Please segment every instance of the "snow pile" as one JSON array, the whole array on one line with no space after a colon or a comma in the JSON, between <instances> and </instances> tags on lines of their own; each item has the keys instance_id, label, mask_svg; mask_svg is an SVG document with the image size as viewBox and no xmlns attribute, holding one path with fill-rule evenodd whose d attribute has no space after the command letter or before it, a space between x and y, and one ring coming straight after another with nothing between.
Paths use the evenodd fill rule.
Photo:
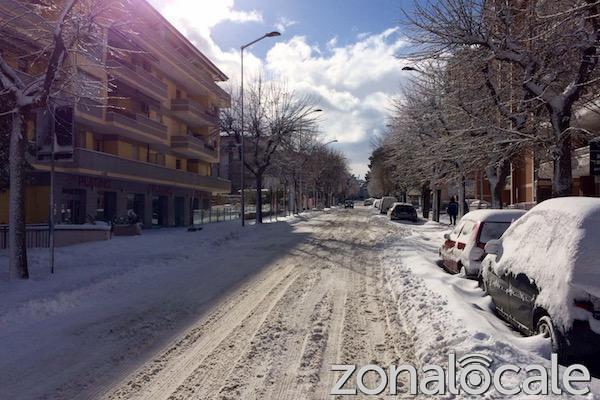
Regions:
<instances>
[{"instance_id":1,"label":"snow pile","mask_svg":"<svg viewBox=\"0 0 600 400\"><path fill-rule=\"evenodd\" d=\"M414 339L415 356L421 367L428 364L447 365L449 353L456 353L457 359L467 354L481 354L493 358L492 371L504 364L511 363L522 367L533 364L539 364L549 368L550 347L548 341L539 336L523 337L508 326L494 314L490 296L485 296L475 281L448 274L438 264L438 249L450 227L427 221L424 225L404 224L413 231L409 236L391 235L382 245L381 260L388 286L397 303L397 309L404 328ZM525 376L523 370L519 376L506 375L502 381L506 386L517 385ZM600 383L595 378L590 386L592 393L600 393ZM481 398L500 398L500 394L491 391Z\"/></svg>"},{"instance_id":2,"label":"snow pile","mask_svg":"<svg viewBox=\"0 0 600 400\"><path fill-rule=\"evenodd\" d=\"M540 292L535 303L547 311L557 326L565 330L572 326L573 319L589 319L592 329L600 334L600 324L594 319L574 306L574 300L587 300L590 294L600 299L600 268L597 263L600 258L600 248L597 244L600 237L600 199L568 197L548 200L535 207L510 227L501 239L502 249L498 256L488 256L484 262L484 274L490 265L497 275L523 273L535 282Z\"/></svg>"}]
</instances>

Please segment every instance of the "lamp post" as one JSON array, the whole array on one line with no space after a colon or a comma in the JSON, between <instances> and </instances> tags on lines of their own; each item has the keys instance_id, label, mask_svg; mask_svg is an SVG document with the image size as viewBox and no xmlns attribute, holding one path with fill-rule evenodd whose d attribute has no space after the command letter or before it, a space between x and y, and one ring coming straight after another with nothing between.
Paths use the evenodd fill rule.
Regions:
<instances>
[{"instance_id":1,"label":"lamp post","mask_svg":"<svg viewBox=\"0 0 600 400\"><path fill-rule=\"evenodd\" d=\"M282 35L278 31L273 31L266 34L259 38L240 47L241 63L241 89L240 93L241 103L241 154L240 158L241 164L241 175L240 179L241 193L241 220L242 226L245 226L245 180L244 176L245 170L245 158L244 135L244 59L243 55L246 48L268 37L276 37Z\"/></svg>"}]
</instances>

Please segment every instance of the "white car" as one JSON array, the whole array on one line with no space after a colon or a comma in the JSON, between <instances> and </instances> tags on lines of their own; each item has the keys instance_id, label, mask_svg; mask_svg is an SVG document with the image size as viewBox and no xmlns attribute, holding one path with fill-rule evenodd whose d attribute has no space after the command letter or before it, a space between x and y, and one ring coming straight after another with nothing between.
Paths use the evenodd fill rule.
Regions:
<instances>
[{"instance_id":1,"label":"white car","mask_svg":"<svg viewBox=\"0 0 600 400\"><path fill-rule=\"evenodd\" d=\"M391 206L398 201L395 197L390 196L386 196L381 199L380 209L380 213L382 214L386 214Z\"/></svg>"},{"instance_id":2,"label":"white car","mask_svg":"<svg viewBox=\"0 0 600 400\"><path fill-rule=\"evenodd\" d=\"M486 256L484 248L488 241L500 238L512 223L526 213L524 210L475 210L466 214L452 232L444 235L445 240L439 251L444 268L448 271L454 273L460 273L464 276L471 278L479 278L481 269L481 262Z\"/></svg>"}]
</instances>

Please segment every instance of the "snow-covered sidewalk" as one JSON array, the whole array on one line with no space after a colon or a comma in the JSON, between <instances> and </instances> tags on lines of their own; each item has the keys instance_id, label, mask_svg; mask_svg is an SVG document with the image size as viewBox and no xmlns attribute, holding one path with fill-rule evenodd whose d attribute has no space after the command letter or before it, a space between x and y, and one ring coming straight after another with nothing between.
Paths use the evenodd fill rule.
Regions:
<instances>
[{"instance_id":1,"label":"snow-covered sidewalk","mask_svg":"<svg viewBox=\"0 0 600 400\"><path fill-rule=\"evenodd\" d=\"M550 367L548 342L540 337L524 337L513 330L494 314L491 299L478 287L477 282L447 273L439 264L438 249L444 240L443 235L451 230L448 225L428 221L417 224L409 224L413 234L403 237L388 236L382 247L381 260L389 287L397 302L399 315L403 316L412 336L416 339L414 344L418 361L423 365L430 364L447 365L449 353L455 353L458 357L472 353L483 354L494 359L492 369L503 364L511 363L521 366L539 364ZM593 379L592 386L593 398L600 398L600 381ZM384 223L397 224L379 216L373 216ZM517 382L516 378L506 380L508 386ZM490 393L488 398L497 397L499 393Z\"/></svg>"}]
</instances>

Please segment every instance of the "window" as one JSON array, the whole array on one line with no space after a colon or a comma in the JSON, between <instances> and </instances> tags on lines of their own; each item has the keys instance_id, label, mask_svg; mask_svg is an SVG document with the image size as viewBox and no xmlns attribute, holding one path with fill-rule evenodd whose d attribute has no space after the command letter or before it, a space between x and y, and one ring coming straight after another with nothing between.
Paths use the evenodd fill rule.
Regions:
<instances>
[{"instance_id":1,"label":"window","mask_svg":"<svg viewBox=\"0 0 600 400\"><path fill-rule=\"evenodd\" d=\"M176 99L180 99L182 98L181 94L182 95L180 90L178 89L176 89Z\"/></svg>"},{"instance_id":2,"label":"window","mask_svg":"<svg viewBox=\"0 0 600 400\"><path fill-rule=\"evenodd\" d=\"M181 161L180 159L176 159L176 169L180 170L181 168Z\"/></svg>"},{"instance_id":3,"label":"window","mask_svg":"<svg viewBox=\"0 0 600 400\"><path fill-rule=\"evenodd\" d=\"M94 139L94 150L99 152L103 152L104 151L103 142L101 139Z\"/></svg>"},{"instance_id":4,"label":"window","mask_svg":"<svg viewBox=\"0 0 600 400\"><path fill-rule=\"evenodd\" d=\"M150 116L150 109L147 103L141 102L140 105L140 107L142 114L149 118Z\"/></svg>"},{"instance_id":5,"label":"window","mask_svg":"<svg viewBox=\"0 0 600 400\"><path fill-rule=\"evenodd\" d=\"M486 243L491 240L499 239L508 228L511 224L507 222L485 222L482 227L480 235L479 242Z\"/></svg>"},{"instance_id":6,"label":"window","mask_svg":"<svg viewBox=\"0 0 600 400\"><path fill-rule=\"evenodd\" d=\"M465 240L467 240L470 234L472 233L475 226L475 222L471 221L465 221L463 228L460 234L460 239Z\"/></svg>"}]
</instances>

